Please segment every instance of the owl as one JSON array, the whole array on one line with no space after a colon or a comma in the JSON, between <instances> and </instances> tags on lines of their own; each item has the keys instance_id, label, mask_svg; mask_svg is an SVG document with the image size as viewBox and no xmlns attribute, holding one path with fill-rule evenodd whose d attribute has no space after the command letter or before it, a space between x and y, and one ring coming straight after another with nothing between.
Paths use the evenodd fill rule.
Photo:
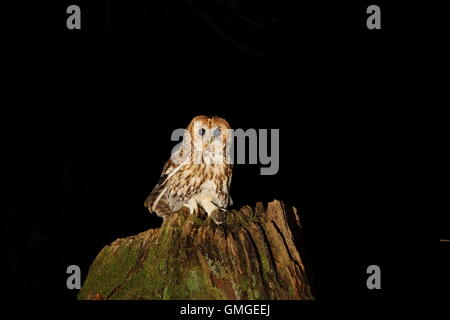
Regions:
<instances>
[{"instance_id":1,"label":"owl","mask_svg":"<svg viewBox=\"0 0 450 320\"><path fill-rule=\"evenodd\" d=\"M171 157L164 166L159 182L147 198L144 204L150 212L164 218L184 207L188 209L191 214L196 214L202 210L218 224L223 222L228 207L232 205L232 200L229 193L232 175L232 165L229 160L229 154L232 138L232 131L228 123L225 119L217 117L209 117L201 115L193 118L188 126L184 131L183 140L179 147L173 152Z\"/></svg>"}]
</instances>

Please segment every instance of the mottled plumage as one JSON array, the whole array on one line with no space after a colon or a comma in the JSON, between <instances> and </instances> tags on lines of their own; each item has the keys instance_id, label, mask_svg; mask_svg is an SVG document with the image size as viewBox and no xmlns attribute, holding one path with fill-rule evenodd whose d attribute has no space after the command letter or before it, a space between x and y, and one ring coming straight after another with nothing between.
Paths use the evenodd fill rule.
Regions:
<instances>
[{"instance_id":1,"label":"mottled plumage","mask_svg":"<svg viewBox=\"0 0 450 320\"><path fill-rule=\"evenodd\" d=\"M203 210L218 223L222 222L221 216L232 203L229 193L232 174L232 166L227 159L232 136L230 126L226 120L216 117L196 116L191 122L185 131L182 144L172 155L165 165L159 182L145 201L145 205L149 210L164 218L174 212L180 210L183 206L188 208L191 214L195 213L199 210Z\"/></svg>"}]
</instances>

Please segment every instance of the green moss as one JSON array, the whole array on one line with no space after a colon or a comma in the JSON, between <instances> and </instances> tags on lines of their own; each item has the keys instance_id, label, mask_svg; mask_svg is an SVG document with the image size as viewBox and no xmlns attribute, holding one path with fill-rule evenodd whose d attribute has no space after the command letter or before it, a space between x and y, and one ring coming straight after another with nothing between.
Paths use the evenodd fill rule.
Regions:
<instances>
[{"instance_id":1,"label":"green moss","mask_svg":"<svg viewBox=\"0 0 450 320\"><path fill-rule=\"evenodd\" d=\"M189 215L188 218L188 220L193 222L195 227L199 228L200 227L204 224L205 221L203 220L199 217L195 215Z\"/></svg>"},{"instance_id":2,"label":"green moss","mask_svg":"<svg viewBox=\"0 0 450 320\"><path fill-rule=\"evenodd\" d=\"M270 262L269 253L269 248L267 248L265 242L261 240L257 239L259 240L255 241L256 246L263 270L263 276L268 279L265 280L269 280L268 278L274 275L274 271L272 266Z\"/></svg>"},{"instance_id":3,"label":"green moss","mask_svg":"<svg viewBox=\"0 0 450 320\"><path fill-rule=\"evenodd\" d=\"M167 265L165 260L161 259L158 259L159 270L163 273L165 273L167 269Z\"/></svg>"},{"instance_id":4,"label":"green moss","mask_svg":"<svg viewBox=\"0 0 450 320\"><path fill-rule=\"evenodd\" d=\"M105 297L109 296L115 287L125 280L128 274L134 267L139 256L139 251L140 245L132 243L129 246L125 245L121 245L118 247L113 247L109 246L104 248L100 253L90 268L88 275L79 294L79 299L88 299L89 294L99 294ZM111 263L112 260L117 261L117 263Z\"/></svg>"},{"instance_id":5,"label":"green moss","mask_svg":"<svg viewBox=\"0 0 450 320\"><path fill-rule=\"evenodd\" d=\"M211 288L204 278L201 269L196 266L187 268L180 267L180 272L175 273L166 278L163 291L163 299L211 299L212 295Z\"/></svg>"},{"instance_id":6,"label":"green moss","mask_svg":"<svg viewBox=\"0 0 450 320\"><path fill-rule=\"evenodd\" d=\"M291 286L288 287L289 294L289 298L291 299L295 297L295 291L293 287Z\"/></svg>"},{"instance_id":7,"label":"green moss","mask_svg":"<svg viewBox=\"0 0 450 320\"><path fill-rule=\"evenodd\" d=\"M198 275L196 271L195 270L191 270L188 274L188 276L186 279L186 283L189 290L193 293L195 293L199 291L200 289L200 283L202 280Z\"/></svg>"}]
</instances>

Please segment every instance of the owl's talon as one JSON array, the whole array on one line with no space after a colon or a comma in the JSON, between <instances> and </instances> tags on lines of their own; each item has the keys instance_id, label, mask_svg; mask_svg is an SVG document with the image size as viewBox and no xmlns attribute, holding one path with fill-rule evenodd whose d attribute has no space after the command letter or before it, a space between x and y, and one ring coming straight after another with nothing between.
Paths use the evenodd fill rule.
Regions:
<instances>
[{"instance_id":1,"label":"owl's talon","mask_svg":"<svg viewBox=\"0 0 450 320\"><path fill-rule=\"evenodd\" d=\"M227 210L226 210L222 208L217 208L217 209L212 212L211 212L210 216L214 222L218 225L222 224L225 220Z\"/></svg>"},{"instance_id":2,"label":"owl's talon","mask_svg":"<svg viewBox=\"0 0 450 320\"><path fill-rule=\"evenodd\" d=\"M203 220L205 220L207 216L206 212L202 210L199 209L198 211L197 209L196 216Z\"/></svg>"}]
</instances>

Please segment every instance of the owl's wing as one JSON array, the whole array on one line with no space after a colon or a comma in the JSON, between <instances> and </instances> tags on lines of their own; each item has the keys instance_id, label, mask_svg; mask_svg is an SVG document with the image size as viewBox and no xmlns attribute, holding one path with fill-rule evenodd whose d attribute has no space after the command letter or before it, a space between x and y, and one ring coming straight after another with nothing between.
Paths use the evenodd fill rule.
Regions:
<instances>
[{"instance_id":1,"label":"owl's wing","mask_svg":"<svg viewBox=\"0 0 450 320\"><path fill-rule=\"evenodd\" d=\"M169 204L166 199L165 193L167 192L167 182L171 172L174 170L173 166L173 162L170 160L166 162L166 163L158 183L153 189L150 195L146 199L144 204L150 212L154 212L159 216L165 216L171 213Z\"/></svg>"},{"instance_id":2,"label":"owl's wing","mask_svg":"<svg viewBox=\"0 0 450 320\"><path fill-rule=\"evenodd\" d=\"M172 211L167 197L168 187L168 183L167 183L174 173L175 174L188 159L186 157L182 158L178 158L182 160L175 162L170 159L165 164L159 181L145 201L143 206L147 207L150 212L153 212L162 217L169 215ZM181 157L183 152L179 150L176 151L176 155Z\"/></svg>"}]
</instances>

